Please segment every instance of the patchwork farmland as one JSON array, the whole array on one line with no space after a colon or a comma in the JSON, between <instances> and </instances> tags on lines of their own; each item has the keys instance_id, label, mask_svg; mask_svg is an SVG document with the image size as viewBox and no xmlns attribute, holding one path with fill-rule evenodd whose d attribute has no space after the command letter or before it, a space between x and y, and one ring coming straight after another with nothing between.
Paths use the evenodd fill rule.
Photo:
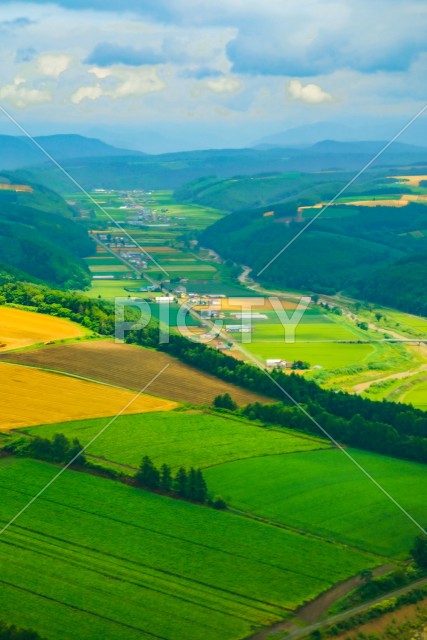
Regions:
<instances>
[{"instance_id":1,"label":"patchwork farmland","mask_svg":"<svg viewBox=\"0 0 427 640\"><path fill-rule=\"evenodd\" d=\"M18 526L8 529L0 539L0 557L2 564L2 613L10 622L36 629L48 640L74 640L76 627L82 640L161 638L172 640L218 640L218 628L223 639L238 640L248 636L253 630L287 617L302 603L344 579L378 563L378 557L248 519L152 494L93 476L70 472L61 477L20 519ZM42 462L4 458L0 463L2 496L0 518L4 524L34 495L35 489L46 484L58 469Z\"/></svg>"},{"instance_id":2,"label":"patchwork farmland","mask_svg":"<svg viewBox=\"0 0 427 640\"><path fill-rule=\"evenodd\" d=\"M165 354L133 345L117 344L112 341L107 340L96 342L89 342L67 345L56 345L20 353L6 354L2 357L14 362L74 374L102 382L138 391L144 387L164 366L169 365L163 374L150 385L149 393L162 397L176 401L199 405L210 405L216 396L228 392L240 406L257 401L272 401L267 398L227 383L184 364Z\"/></svg>"}]
</instances>

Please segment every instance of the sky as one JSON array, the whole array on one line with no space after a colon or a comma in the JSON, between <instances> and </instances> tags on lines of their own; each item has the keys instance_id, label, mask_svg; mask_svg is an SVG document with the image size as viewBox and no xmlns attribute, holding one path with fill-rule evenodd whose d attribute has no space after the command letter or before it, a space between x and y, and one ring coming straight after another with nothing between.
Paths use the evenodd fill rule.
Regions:
<instances>
[{"instance_id":1,"label":"sky","mask_svg":"<svg viewBox=\"0 0 427 640\"><path fill-rule=\"evenodd\" d=\"M367 139L390 137L420 109L426 101L427 53L427 3L423 0L155 0L77 0L0 2L0 104L34 134L71 132L102 137L106 141L151 152L184 149L250 145L275 132L325 122L347 132L346 136ZM427 129L426 116L405 135L407 141L423 144ZM0 133L18 134L2 115Z\"/></svg>"}]
</instances>

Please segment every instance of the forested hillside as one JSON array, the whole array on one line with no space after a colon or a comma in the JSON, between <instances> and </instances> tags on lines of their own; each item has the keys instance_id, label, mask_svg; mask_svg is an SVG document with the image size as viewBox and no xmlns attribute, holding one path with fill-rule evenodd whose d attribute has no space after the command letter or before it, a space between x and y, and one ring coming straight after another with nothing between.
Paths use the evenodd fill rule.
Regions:
<instances>
[{"instance_id":1,"label":"forested hillside","mask_svg":"<svg viewBox=\"0 0 427 640\"><path fill-rule=\"evenodd\" d=\"M321 293L333 293L344 290L385 304L385 299L379 299L381 287L374 284L379 277L393 279L391 270L387 275L388 266L393 265L393 273L402 273L402 278L389 289L389 297L393 296L393 306L414 311L420 277L418 260L415 269L411 269L408 259L427 251L427 237L418 231L427 228L427 208L423 205L412 203L404 207L362 207L330 208L326 214L332 217L319 218L262 273L262 279L266 284ZM295 205L280 205L272 208L276 214L264 217L265 209L259 209L232 214L220 220L202 234L200 239L203 244L213 248L226 258L252 267L254 275L264 268L272 258L303 229L307 221L296 221L297 214ZM397 287L401 293L398 300L395 295ZM413 284L407 285L406 278Z\"/></svg>"},{"instance_id":2,"label":"forested hillside","mask_svg":"<svg viewBox=\"0 0 427 640\"><path fill-rule=\"evenodd\" d=\"M85 228L79 223L73 220L73 211L61 197L44 187L30 185L32 191L18 193L12 190L0 190L0 269L21 279L40 281L72 288L82 288L90 282L90 275L82 258L92 252L92 243ZM12 182L14 176L7 176ZM2 177L1 182L5 182L6 178Z\"/></svg>"},{"instance_id":3,"label":"forested hillside","mask_svg":"<svg viewBox=\"0 0 427 640\"><path fill-rule=\"evenodd\" d=\"M392 265L374 272L366 281L360 283L358 290L360 297L377 302L384 305L408 311L417 315L427 316L427 294L426 290L427 274L427 252L419 255L411 256L400 260Z\"/></svg>"},{"instance_id":4,"label":"forested hillside","mask_svg":"<svg viewBox=\"0 0 427 640\"><path fill-rule=\"evenodd\" d=\"M227 179L216 177L205 177L191 181L176 190L175 197L180 201L217 208L229 212L238 211L243 209L264 206L274 203L275 209L282 203L305 206L332 199L353 176L353 174L344 172L328 172L315 173L297 172L275 173L265 173L251 176L237 175ZM367 191L374 196L381 195L393 195L402 194L405 190L403 185L392 184L388 177L389 171L383 169L371 174L366 174L360 177L359 181L351 187L351 194L356 196Z\"/></svg>"}]
</instances>

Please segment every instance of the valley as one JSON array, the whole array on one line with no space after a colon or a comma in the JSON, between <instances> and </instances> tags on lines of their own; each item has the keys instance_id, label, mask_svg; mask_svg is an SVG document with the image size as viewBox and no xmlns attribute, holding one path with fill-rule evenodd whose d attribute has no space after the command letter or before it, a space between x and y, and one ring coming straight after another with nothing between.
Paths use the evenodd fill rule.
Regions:
<instances>
[{"instance_id":1,"label":"valley","mask_svg":"<svg viewBox=\"0 0 427 640\"><path fill-rule=\"evenodd\" d=\"M418 260L424 249L424 179L388 171L368 176L359 189L330 206L302 252L297 250L270 276L256 277L268 251L269 255L320 210L341 176L296 173L230 178L181 186L175 192L161 188L111 188L103 181L85 194L67 190L61 203L90 240L81 259L86 278L80 285L52 291L48 280L28 282L11 274L0 285L0 371L3 411L0 427L0 484L2 488L0 551L5 620L32 629L48 640L74 638L76 625L82 640L150 638L242 640L288 624L290 629L304 628L303 606L341 586L341 597L364 582L360 576L402 573L410 585L422 575L408 560L419 523L425 520L426 439L427 321L404 302L393 305L363 294L362 280L369 284ZM146 458L162 473L203 472L208 498L203 504L161 486L137 486L135 478ZM84 448L84 464L71 466L50 486L65 461L47 452L63 441ZM116 300L142 315L127 317L138 325L121 339L114 338ZM46 485L46 492L9 527L8 522ZM28 455L27 443L39 444L39 454ZM312 298L299 316L299 305L303 296ZM160 331L168 330L168 341L159 344ZM385 224L392 230L381 239Z\"/></svg>"}]
</instances>

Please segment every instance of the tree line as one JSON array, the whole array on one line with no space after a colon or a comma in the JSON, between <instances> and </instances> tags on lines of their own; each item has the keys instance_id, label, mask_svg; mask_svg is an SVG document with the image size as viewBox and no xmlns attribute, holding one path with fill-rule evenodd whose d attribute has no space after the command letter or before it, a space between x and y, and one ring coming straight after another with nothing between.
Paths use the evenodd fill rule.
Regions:
<instances>
[{"instance_id":1,"label":"tree line","mask_svg":"<svg viewBox=\"0 0 427 640\"><path fill-rule=\"evenodd\" d=\"M13 625L9 625L3 622L0 622L0 640L42 640L42 637L36 632L32 630L24 629L20 629Z\"/></svg>"},{"instance_id":2,"label":"tree line","mask_svg":"<svg viewBox=\"0 0 427 640\"><path fill-rule=\"evenodd\" d=\"M253 404L246 407L245 414L249 418L287 427L322 436L321 430L295 404L293 400L303 406L307 413L338 441L360 448L401 458L427 463L427 413L408 405L384 401L379 402L344 392L337 392L325 389L297 374L287 374L278 369L269 372L269 377L261 368L243 362L203 344L192 343L182 336L171 334L169 344L157 345L157 332L152 326L128 333L127 341L150 347L155 347L195 367L226 381L280 401L273 404ZM223 398L216 402L216 406L232 409Z\"/></svg>"},{"instance_id":3,"label":"tree line","mask_svg":"<svg viewBox=\"0 0 427 640\"><path fill-rule=\"evenodd\" d=\"M227 508L225 502L219 497L209 499L207 484L201 470L191 467L188 471L181 465L174 475L170 466L162 463L160 469L156 467L149 456L144 456L140 465L134 476L129 476L88 460L84 453L82 445L77 438L71 440L62 434L55 434L51 440L37 436L30 438L18 438L3 447L3 451L21 457L29 457L52 463L69 463L76 458L71 467L80 470L91 471L108 478L144 489L202 504L206 504L217 509Z\"/></svg>"},{"instance_id":4,"label":"tree line","mask_svg":"<svg viewBox=\"0 0 427 640\"><path fill-rule=\"evenodd\" d=\"M164 464L158 469L149 456L144 456L138 471L134 477L136 486L153 491L159 491L165 494L172 494L190 501L205 504L208 500L208 492L207 485L201 470L191 467L188 473L182 465L173 476L171 466Z\"/></svg>"},{"instance_id":5,"label":"tree line","mask_svg":"<svg viewBox=\"0 0 427 640\"><path fill-rule=\"evenodd\" d=\"M13 304L31 308L40 313L69 319L97 333L104 335L113 335L115 323L114 307L110 302L88 298L84 295L52 289L43 285L15 281L13 277L0 273L0 304Z\"/></svg>"}]
</instances>

